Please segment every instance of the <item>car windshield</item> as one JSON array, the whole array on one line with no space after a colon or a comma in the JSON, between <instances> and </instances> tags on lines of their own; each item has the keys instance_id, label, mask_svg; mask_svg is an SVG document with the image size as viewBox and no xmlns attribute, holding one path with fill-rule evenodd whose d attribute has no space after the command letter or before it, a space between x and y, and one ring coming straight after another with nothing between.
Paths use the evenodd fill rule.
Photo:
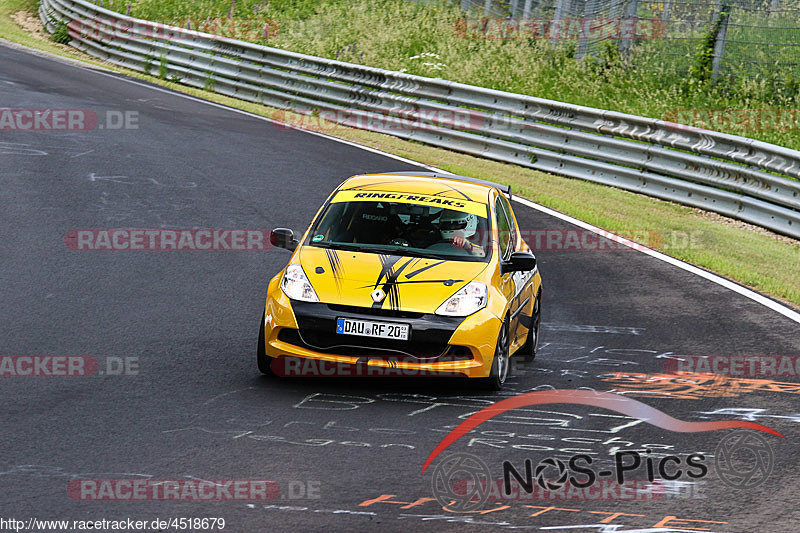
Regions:
<instances>
[{"instance_id":1,"label":"car windshield","mask_svg":"<svg viewBox=\"0 0 800 533\"><path fill-rule=\"evenodd\" d=\"M333 199L309 234L305 245L365 252L415 256L439 259L470 261L488 261L491 251L491 242L485 204L470 201L469 212L432 205L422 205L415 203L384 201L337 201ZM483 209L483 216L475 214Z\"/></svg>"}]
</instances>

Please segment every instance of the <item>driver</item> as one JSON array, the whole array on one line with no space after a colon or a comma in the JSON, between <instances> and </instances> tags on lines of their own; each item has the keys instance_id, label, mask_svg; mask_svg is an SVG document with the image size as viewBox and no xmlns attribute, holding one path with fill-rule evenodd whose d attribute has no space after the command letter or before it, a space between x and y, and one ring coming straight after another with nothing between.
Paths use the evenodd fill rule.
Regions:
<instances>
[{"instance_id":1,"label":"driver","mask_svg":"<svg viewBox=\"0 0 800 533\"><path fill-rule=\"evenodd\" d=\"M439 220L439 228L443 239L450 242L455 246L463 249L475 256L484 256L485 252L481 246L472 242L477 236L478 219L476 215L452 210L446 210L441 216Z\"/></svg>"}]
</instances>

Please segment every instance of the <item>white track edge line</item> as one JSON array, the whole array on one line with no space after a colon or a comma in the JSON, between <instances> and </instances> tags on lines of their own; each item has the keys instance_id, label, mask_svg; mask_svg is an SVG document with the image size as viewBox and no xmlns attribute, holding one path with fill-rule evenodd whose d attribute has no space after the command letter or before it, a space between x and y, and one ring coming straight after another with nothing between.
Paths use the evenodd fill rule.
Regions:
<instances>
[{"instance_id":1,"label":"white track edge line","mask_svg":"<svg viewBox=\"0 0 800 533\"><path fill-rule=\"evenodd\" d=\"M717 284L764 306L799 324L800 324L800 313L755 291L723 277L657 251L603 229L518 196L513 196L513 200L521 204L615 241L623 245ZM187 99L261 120L351 146L436 172L451 173L435 167L351 141L291 125L274 119L193 96L182 92L144 83L128 78L125 74L114 72L107 72L75 64L75 60L39 50L35 55L66 63L81 69L128 83ZM17 45L16 50L30 50L29 46Z\"/></svg>"}]
</instances>

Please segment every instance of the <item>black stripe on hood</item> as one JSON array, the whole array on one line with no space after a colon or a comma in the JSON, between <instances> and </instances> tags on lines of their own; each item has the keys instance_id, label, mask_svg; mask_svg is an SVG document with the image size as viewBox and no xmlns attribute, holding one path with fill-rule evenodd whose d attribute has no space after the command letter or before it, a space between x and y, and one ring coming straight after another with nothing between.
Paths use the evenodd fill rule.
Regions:
<instances>
[{"instance_id":1,"label":"black stripe on hood","mask_svg":"<svg viewBox=\"0 0 800 533\"><path fill-rule=\"evenodd\" d=\"M397 279L406 267L407 267L417 259L410 258L395 270L395 265L403 258L400 256L393 256L380 255L381 269L377 280L374 286L376 290L379 284L383 283L382 289L386 296L382 302L374 302L372 308L381 308L384 302L388 302L390 309L397 310L400 308L400 297L397 283Z\"/></svg>"}]
</instances>

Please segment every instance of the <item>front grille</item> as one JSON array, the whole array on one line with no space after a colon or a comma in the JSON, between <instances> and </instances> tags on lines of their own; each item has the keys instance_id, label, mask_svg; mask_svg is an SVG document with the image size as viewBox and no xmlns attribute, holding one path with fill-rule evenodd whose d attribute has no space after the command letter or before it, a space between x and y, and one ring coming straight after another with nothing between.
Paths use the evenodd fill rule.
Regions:
<instances>
[{"instance_id":1,"label":"front grille","mask_svg":"<svg viewBox=\"0 0 800 533\"><path fill-rule=\"evenodd\" d=\"M336 304L327 304L327 307L331 310L337 312L353 313L370 315L397 318L417 319L423 317L424 313L413 312L378 308L352 306Z\"/></svg>"}]
</instances>

